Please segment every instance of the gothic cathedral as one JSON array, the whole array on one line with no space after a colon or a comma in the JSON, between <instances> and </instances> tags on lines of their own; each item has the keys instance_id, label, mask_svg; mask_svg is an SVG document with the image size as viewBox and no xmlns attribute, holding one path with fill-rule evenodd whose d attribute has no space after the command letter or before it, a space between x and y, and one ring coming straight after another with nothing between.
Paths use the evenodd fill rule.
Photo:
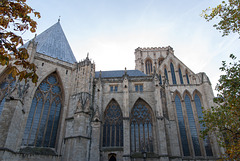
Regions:
<instances>
[{"instance_id":1,"label":"gothic cathedral","mask_svg":"<svg viewBox=\"0 0 240 161\"><path fill-rule=\"evenodd\" d=\"M210 81L205 73L195 73L176 57L172 47L140 48L135 49L135 70L95 71L95 65L87 56L83 61L77 62L59 22L49 28L24 45L30 55L29 61L36 65L39 78L37 85L30 82L19 81L7 74L9 69L5 67L0 66L0 160L7 161L143 161L168 161L217 160L222 150L218 145L214 136L209 136L203 140L200 136L200 132L203 127L199 121L203 114L203 110L214 106L213 99L213 93Z\"/></svg>"}]
</instances>

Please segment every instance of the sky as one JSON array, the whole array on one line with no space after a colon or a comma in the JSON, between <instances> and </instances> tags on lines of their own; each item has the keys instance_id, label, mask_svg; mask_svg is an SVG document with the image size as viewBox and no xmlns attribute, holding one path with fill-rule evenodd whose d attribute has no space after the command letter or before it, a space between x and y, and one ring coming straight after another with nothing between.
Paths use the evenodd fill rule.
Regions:
<instances>
[{"instance_id":1,"label":"sky","mask_svg":"<svg viewBox=\"0 0 240 161\"><path fill-rule=\"evenodd\" d=\"M195 73L205 72L209 77L214 89L221 73L219 69L223 60L230 61L229 56L233 52L239 59L240 55L240 40L238 34L231 34L226 37L222 37L222 34L213 27L215 20L212 22L208 22L200 16L203 10L209 7L213 7L220 3L220 0L149 0L73 0L69 1L65 0L43 0L39 1L33 0L27 0L27 4L37 11L41 13L41 18L36 20L38 24L37 29L37 34L39 34L57 22L60 16L60 22L68 41L78 62L85 59L88 52L90 59L96 63L96 71L114 70L135 69L135 59L134 52L137 47L162 47L171 46L174 50L174 54ZM24 33L23 37L26 42L34 37L34 34ZM214 91L215 96L218 92Z\"/></svg>"}]
</instances>

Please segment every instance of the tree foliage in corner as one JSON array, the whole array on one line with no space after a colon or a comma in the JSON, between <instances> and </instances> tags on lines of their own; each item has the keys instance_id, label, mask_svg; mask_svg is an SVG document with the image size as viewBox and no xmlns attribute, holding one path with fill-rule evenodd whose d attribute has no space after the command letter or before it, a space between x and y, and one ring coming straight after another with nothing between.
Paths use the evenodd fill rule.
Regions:
<instances>
[{"instance_id":1,"label":"tree foliage in corner","mask_svg":"<svg viewBox=\"0 0 240 161\"><path fill-rule=\"evenodd\" d=\"M208 134L214 134L221 146L225 148L225 160L239 160L240 156L240 60L236 61L237 58L231 53L230 57L233 61L232 63L226 64L226 61L223 61L220 70L226 74L220 76L219 82L216 87L218 94L214 101L217 105L209 110L205 111L201 122L206 127L202 132L204 137ZM220 21L213 26L218 30L223 31L222 36L226 36L232 33L236 33L240 35L240 0L227 0L229 1L224 1L215 8L209 8L203 11L202 15L207 21L211 21L215 18L220 18Z\"/></svg>"},{"instance_id":2,"label":"tree foliage in corner","mask_svg":"<svg viewBox=\"0 0 240 161\"><path fill-rule=\"evenodd\" d=\"M232 33L238 33L240 36L240 1L238 0L227 0L229 1L224 1L216 7L214 8L210 8L210 7L203 11L202 16L208 21L212 20L215 18L220 18L220 21L217 23L219 24L214 24L214 27L218 30L223 31L222 37L223 36L229 35L232 31Z\"/></svg>"},{"instance_id":3,"label":"tree foliage in corner","mask_svg":"<svg viewBox=\"0 0 240 161\"><path fill-rule=\"evenodd\" d=\"M240 157L240 60L236 61L236 57L232 54L229 56L234 60L228 66L225 61L222 62L222 66L220 70L226 73L220 76L219 82L216 87L218 94L214 101L218 105L215 107L213 107L209 110L204 111L203 120L201 121L206 128L202 131L204 135L211 134L215 134L220 145L226 149L225 154L226 152L225 159L234 159L238 160Z\"/></svg>"},{"instance_id":4,"label":"tree foliage in corner","mask_svg":"<svg viewBox=\"0 0 240 161\"><path fill-rule=\"evenodd\" d=\"M2 66L8 66L13 77L18 76L20 80L24 79L27 80L28 78L32 79L32 83L36 83L38 79L36 72L36 66L28 61L29 55L25 48L19 48L23 43L23 39L20 35L29 30L33 33L36 31L37 23L30 16L40 18L40 13L36 12L36 11L26 4L26 0L1 0L0 3L0 62Z\"/></svg>"}]
</instances>

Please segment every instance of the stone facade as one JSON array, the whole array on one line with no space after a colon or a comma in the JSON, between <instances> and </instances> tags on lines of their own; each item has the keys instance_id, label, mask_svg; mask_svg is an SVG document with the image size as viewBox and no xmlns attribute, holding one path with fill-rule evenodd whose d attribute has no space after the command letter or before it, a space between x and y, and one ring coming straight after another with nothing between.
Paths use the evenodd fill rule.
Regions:
<instances>
[{"instance_id":1,"label":"stone facade","mask_svg":"<svg viewBox=\"0 0 240 161\"><path fill-rule=\"evenodd\" d=\"M0 160L29 161L33 160L40 161L52 160L57 161L129 161L143 161L143 151L147 156L146 160L152 161L209 160L216 160L220 155L220 149L213 135L209 137L210 142L199 138L201 126L198 122L199 113L196 103L196 94L200 100L201 104L205 109L215 105L212 101L214 97L210 81L205 73L196 74L192 71L174 55L174 51L171 47L153 48L136 48L135 53L135 70L109 71L96 72L94 63L87 57L83 61L74 63L62 59L48 53L41 53L37 48L41 43L38 38L31 40L26 47L30 54L30 61L36 64L39 78L37 85L30 82L26 83L16 81L14 85L10 87L11 91L0 95L1 100L0 127ZM50 120L50 114L54 104L49 109L45 119L44 114L48 99L44 97L39 97L47 100L40 105L33 106L36 97L39 90L41 94L45 93L42 82L47 79L52 73L60 85L61 105L58 122L56 121L56 129L51 131L51 135L47 132L48 126L44 126L44 120ZM118 106L118 115L121 119L119 126L114 124L108 127L107 116L111 122L113 120L111 108ZM4 83L8 69L1 67L0 82ZM43 137L54 137L53 146L51 141L46 145ZM135 117L139 119L139 123L145 119L148 123L133 124ZM210 147L212 154L208 155L205 147ZM139 107L145 108L145 113L139 112ZM182 114L185 130L180 123ZM180 104L177 104L176 97L180 98ZM54 102L56 98L51 98L49 102ZM178 106L182 108L180 116ZM55 109L54 115L55 121L57 117ZM135 116L136 110L141 114ZM31 110L35 108L33 117ZM38 99L37 104L42 103ZM29 130L27 124L31 124ZM46 130L40 130L42 126ZM51 85L50 80L46 81ZM37 120L35 125L33 120ZM55 125L51 125L53 130ZM185 136L181 130L185 131ZM112 101L115 105L111 106ZM187 95L190 101L187 101ZM191 108L189 113L189 104ZM43 136L39 137L41 132Z\"/></svg>"}]
</instances>

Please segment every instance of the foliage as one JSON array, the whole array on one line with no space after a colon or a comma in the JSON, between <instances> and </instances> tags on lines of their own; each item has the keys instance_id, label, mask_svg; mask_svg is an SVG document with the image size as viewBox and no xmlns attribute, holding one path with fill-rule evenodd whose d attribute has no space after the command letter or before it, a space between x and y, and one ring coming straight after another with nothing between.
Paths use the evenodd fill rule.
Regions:
<instances>
[{"instance_id":1,"label":"foliage","mask_svg":"<svg viewBox=\"0 0 240 161\"><path fill-rule=\"evenodd\" d=\"M218 30L223 31L222 37L223 36L229 35L232 31L232 33L236 33L240 34L240 1L238 0L229 0L226 2L224 1L216 7L212 8L209 7L208 9L204 10L203 9L202 16L208 21L210 21L214 19L215 18L220 18L220 21L217 23L219 24L214 24L214 27Z\"/></svg>"},{"instance_id":2,"label":"foliage","mask_svg":"<svg viewBox=\"0 0 240 161\"><path fill-rule=\"evenodd\" d=\"M36 83L38 79L36 72L36 66L28 61L29 55L25 48L19 48L19 46L23 45L23 39L20 35L29 30L33 33L36 31L37 23L30 16L40 18L40 14L34 10L26 4L26 0L1 0L0 3L0 62L2 66L8 66L13 77L19 76L19 80L25 79L25 82L29 78L31 78L33 83Z\"/></svg>"},{"instance_id":3,"label":"foliage","mask_svg":"<svg viewBox=\"0 0 240 161\"><path fill-rule=\"evenodd\" d=\"M230 58L233 59L233 63L230 62L228 66L225 61L222 62L222 66L220 70L226 73L220 76L219 82L216 87L216 89L219 93L214 101L217 105L209 110L204 111L203 119L201 122L205 126L205 130L202 131L203 135L211 134L215 134L221 146L225 148L226 157L229 159L240 159L240 60L236 61L236 57L231 53Z\"/></svg>"}]
</instances>

